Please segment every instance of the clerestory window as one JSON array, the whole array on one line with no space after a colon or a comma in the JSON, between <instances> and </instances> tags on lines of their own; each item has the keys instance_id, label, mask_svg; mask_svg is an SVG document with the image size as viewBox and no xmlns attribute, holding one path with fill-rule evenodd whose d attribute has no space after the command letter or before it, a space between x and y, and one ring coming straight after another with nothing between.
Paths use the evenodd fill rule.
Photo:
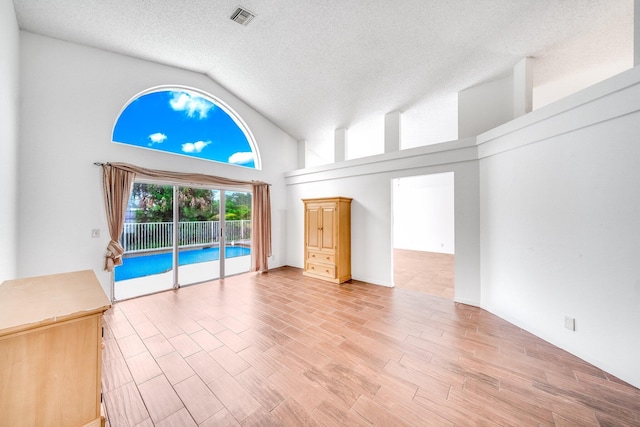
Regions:
<instances>
[{"instance_id":1,"label":"clerestory window","mask_svg":"<svg viewBox=\"0 0 640 427\"><path fill-rule=\"evenodd\" d=\"M112 142L148 149L251 168L260 169L260 163L256 144L251 133L240 117L220 101L195 89L177 88L157 88L140 93L125 105L114 126L112 138Z\"/></svg>"}]
</instances>

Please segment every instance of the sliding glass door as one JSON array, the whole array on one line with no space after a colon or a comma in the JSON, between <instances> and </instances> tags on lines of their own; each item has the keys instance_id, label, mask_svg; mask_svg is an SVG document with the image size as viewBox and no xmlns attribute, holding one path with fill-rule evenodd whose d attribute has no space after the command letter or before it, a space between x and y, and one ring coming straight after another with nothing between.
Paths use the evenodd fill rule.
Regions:
<instances>
[{"instance_id":1,"label":"sliding glass door","mask_svg":"<svg viewBox=\"0 0 640 427\"><path fill-rule=\"evenodd\" d=\"M190 187L178 187L179 196L178 233L179 242L178 255L178 284L183 285L198 283L219 278L220 274L220 259L219 255L221 231L220 222L220 191L216 190Z\"/></svg>"},{"instance_id":2,"label":"sliding glass door","mask_svg":"<svg viewBox=\"0 0 640 427\"><path fill-rule=\"evenodd\" d=\"M125 250L122 266L115 268L114 298L120 300L220 278L249 271L250 267L251 223L251 193L207 188L152 184L137 182L134 186L129 203L121 242Z\"/></svg>"},{"instance_id":3,"label":"sliding glass door","mask_svg":"<svg viewBox=\"0 0 640 427\"><path fill-rule=\"evenodd\" d=\"M134 183L127 209L121 242L124 249L123 264L114 268L114 299L119 300L132 298L137 296L172 289L174 281L174 272L172 251L174 244L173 203L174 205L173 186L142 183Z\"/></svg>"},{"instance_id":4,"label":"sliding glass door","mask_svg":"<svg viewBox=\"0 0 640 427\"><path fill-rule=\"evenodd\" d=\"M250 250L251 242L251 193L246 192L228 191L224 191L225 209L225 228L224 263L225 275L228 276L249 271L251 264Z\"/></svg>"}]
</instances>

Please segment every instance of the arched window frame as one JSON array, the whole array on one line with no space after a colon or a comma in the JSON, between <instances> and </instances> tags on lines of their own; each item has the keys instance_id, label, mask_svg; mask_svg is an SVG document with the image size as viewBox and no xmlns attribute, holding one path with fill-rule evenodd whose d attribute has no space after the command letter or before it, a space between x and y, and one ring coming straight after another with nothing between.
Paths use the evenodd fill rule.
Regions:
<instances>
[{"instance_id":1,"label":"arched window frame","mask_svg":"<svg viewBox=\"0 0 640 427\"><path fill-rule=\"evenodd\" d=\"M112 142L132 147L140 148L174 155L187 157L191 159L196 159L246 168L250 167L238 164L211 159L173 152L152 147L146 147L128 143L127 142L117 141L113 138L116 126L122 114L131 104L141 97L152 93L161 92L171 92L173 91L190 93L207 99L229 116L245 136L254 156L254 169L258 170L262 169L260 152L254 136L249 127L240 115L221 99L203 90L187 86L179 85L162 85L149 88L138 93L129 99L122 107L117 115L112 128Z\"/></svg>"}]
</instances>

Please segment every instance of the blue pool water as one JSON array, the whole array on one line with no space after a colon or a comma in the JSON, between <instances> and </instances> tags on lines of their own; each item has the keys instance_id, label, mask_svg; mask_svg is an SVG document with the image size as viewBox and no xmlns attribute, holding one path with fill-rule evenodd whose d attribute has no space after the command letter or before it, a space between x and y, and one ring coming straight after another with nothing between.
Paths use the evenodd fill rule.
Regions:
<instances>
[{"instance_id":1,"label":"blue pool water","mask_svg":"<svg viewBox=\"0 0 640 427\"><path fill-rule=\"evenodd\" d=\"M132 257L123 259L123 264L115 268L115 281L119 281L162 273L172 269L172 253L165 253ZM219 247L181 251L179 254L179 265L184 265L219 260ZM226 258L250 255L250 248L239 246L226 246L225 253Z\"/></svg>"}]
</instances>

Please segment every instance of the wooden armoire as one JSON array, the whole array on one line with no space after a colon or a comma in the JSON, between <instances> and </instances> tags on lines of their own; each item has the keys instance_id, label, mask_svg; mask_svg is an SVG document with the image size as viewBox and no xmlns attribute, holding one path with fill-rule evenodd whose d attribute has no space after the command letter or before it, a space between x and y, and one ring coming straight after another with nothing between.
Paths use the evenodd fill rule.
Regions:
<instances>
[{"instance_id":1,"label":"wooden armoire","mask_svg":"<svg viewBox=\"0 0 640 427\"><path fill-rule=\"evenodd\" d=\"M329 197L325 198L303 199L304 204L304 221L305 225L304 236L304 275L336 283L342 283L351 279L351 198L341 197Z\"/></svg>"}]
</instances>

